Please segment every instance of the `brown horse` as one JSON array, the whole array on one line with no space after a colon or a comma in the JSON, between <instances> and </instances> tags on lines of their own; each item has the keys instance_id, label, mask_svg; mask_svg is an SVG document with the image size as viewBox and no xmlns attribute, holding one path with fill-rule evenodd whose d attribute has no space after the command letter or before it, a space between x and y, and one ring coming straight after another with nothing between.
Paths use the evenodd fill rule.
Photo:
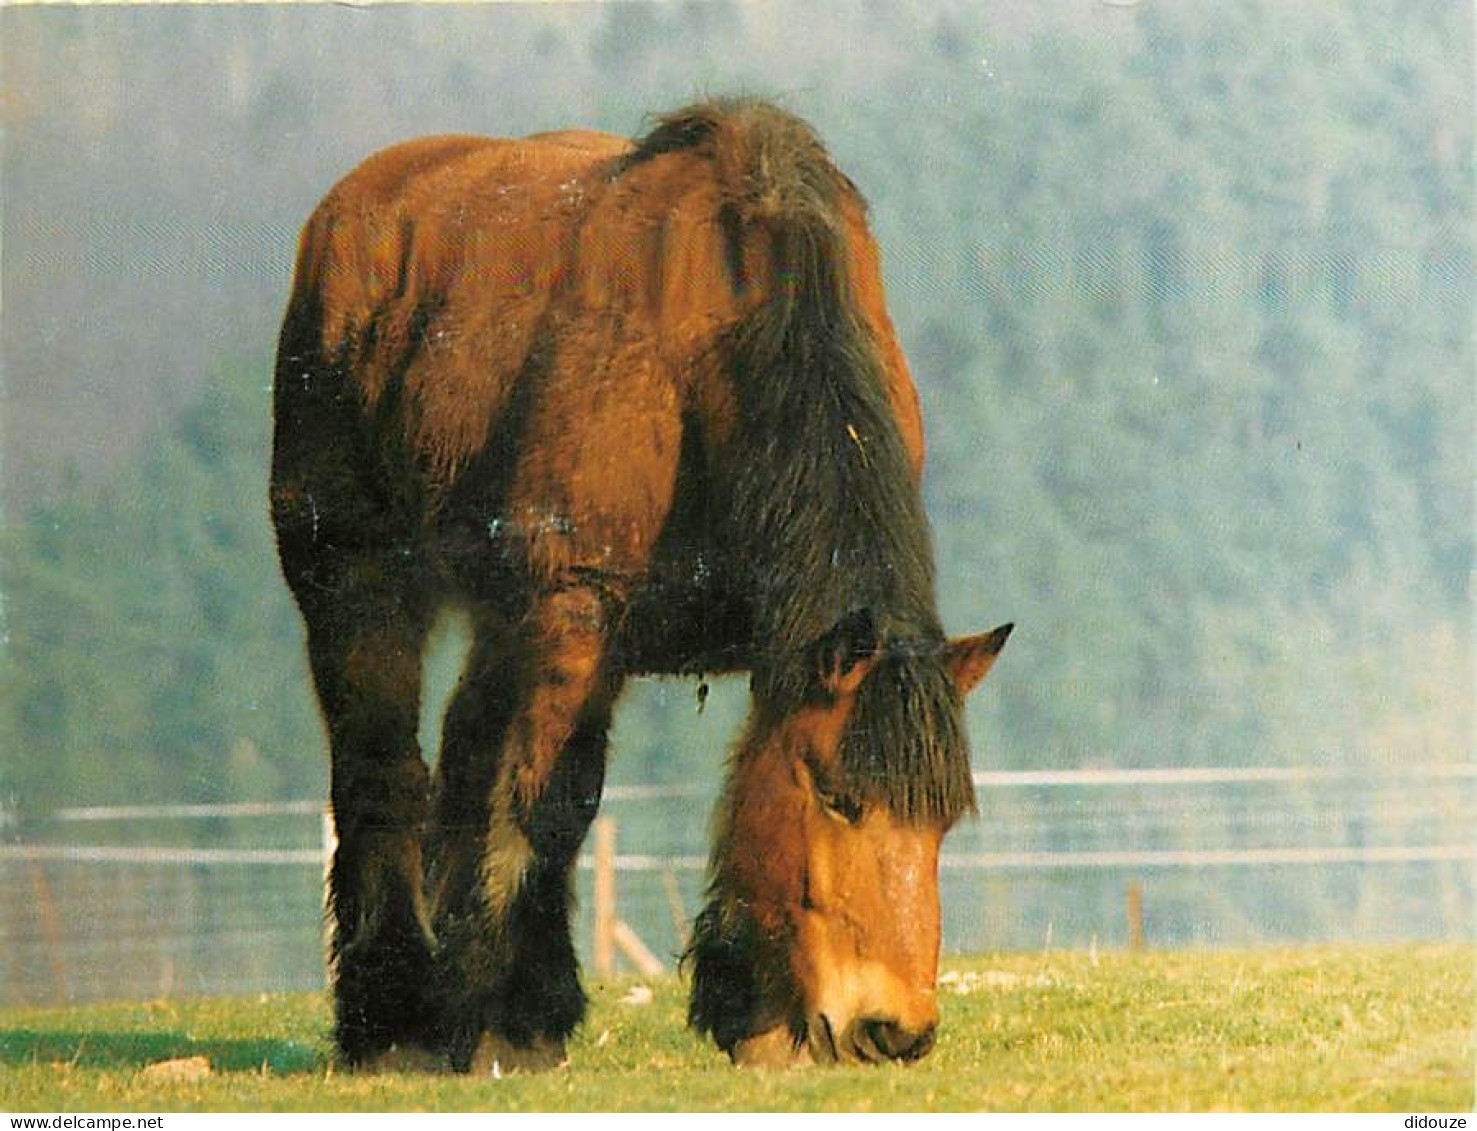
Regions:
<instances>
[{"instance_id":1,"label":"brown horse","mask_svg":"<svg viewBox=\"0 0 1477 1131\"><path fill-rule=\"evenodd\" d=\"M750 671L753 710L732 760L713 857L710 899L694 930L690 1021L739 1061L915 1059L932 1047L940 925L936 867L941 837L974 802L960 697L987 672L1010 629L946 642L936 612L930 537L918 490L923 448L917 398L887 313L863 200L803 123L765 103L729 100L675 112L636 143L585 131L508 140L449 135L404 143L370 158L333 189L306 224L279 348L271 500L282 565L306 623L309 657L332 749L332 803L340 840L330 875L337 1044L357 1064L396 1047L429 1050L464 1070L485 1057L557 1061L585 1006L569 931L570 871L601 794L610 713L629 674ZM433 782L417 744L422 649L433 617L448 603L468 610L475 641L446 719Z\"/></svg>"}]
</instances>

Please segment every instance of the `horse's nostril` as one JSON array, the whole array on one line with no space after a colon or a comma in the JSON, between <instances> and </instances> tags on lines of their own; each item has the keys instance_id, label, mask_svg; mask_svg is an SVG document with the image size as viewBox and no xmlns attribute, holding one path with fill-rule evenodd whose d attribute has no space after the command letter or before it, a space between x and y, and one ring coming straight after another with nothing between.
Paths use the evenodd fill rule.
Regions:
<instances>
[{"instance_id":1,"label":"horse's nostril","mask_svg":"<svg viewBox=\"0 0 1477 1131\"><path fill-rule=\"evenodd\" d=\"M931 1051L935 1043L936 1037L936 1026L931 1024L924 1029L915 1034L912 1044L902 1055L903 1059L912 1061L920 1059Z\"/></svg>"},{"instance_id":2,"label":"horse's nostril","mask_svg":"<svg viewBox=\"0 0 1477 1131\"><path fill-rule=\"evenodd\" d=\"M866 1060L900 1060L911 1061L919 1059L930 1051L935 1041L935 1027L930 1025L924 1029L915 1031L906 1029L896 1023L886 1019L868 1018L858 1022L858 1051Z\"/></svg>"}]
</instances>

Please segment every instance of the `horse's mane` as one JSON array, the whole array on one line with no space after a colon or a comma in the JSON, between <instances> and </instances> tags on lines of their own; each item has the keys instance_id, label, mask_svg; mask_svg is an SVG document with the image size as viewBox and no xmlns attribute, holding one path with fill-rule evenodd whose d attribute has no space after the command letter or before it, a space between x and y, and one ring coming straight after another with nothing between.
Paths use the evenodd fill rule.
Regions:
<instances>
[{"instance_id":1,"label":"horse's mane","mask_svg":"<svg viewBox=\"0 0 1477 1131\"><path fill-rule=\"evenodd\" d=\"M622 158L615 175L667 153L699 150L712 158L730 243L767 238L772 269L764 299L730 331L721 346L737 406L737 420L718 502L726 512L725 537L736 553L739 582L753 597L756 696L760 705L783 715L816 693L816 642L850 613L869 612L885 653L862 686L842 747L842 771L857 787L908 819L946 822L974 805L960 705L940 659L944 638L936 611L930 530L891 402L877 341L853 294L843 206L864 210L863 200L804 122L762 101L727 100L694 106L665 117Z\"/></svg>"}]
</instances>

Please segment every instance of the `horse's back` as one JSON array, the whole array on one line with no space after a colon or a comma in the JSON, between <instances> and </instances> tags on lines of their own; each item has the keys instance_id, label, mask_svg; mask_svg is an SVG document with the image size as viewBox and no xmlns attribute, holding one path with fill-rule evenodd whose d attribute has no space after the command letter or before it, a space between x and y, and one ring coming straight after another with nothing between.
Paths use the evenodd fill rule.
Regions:
<instances>
[{"instance_id":1,"label":"horse's back","mask_svg":"<svg viewBox=\"0 0 1477 1131\"><path fill-rule=\"evenodd\" d=\"M278 365L273 497L279 524L317 547L410 538L412 529L457 522L482 538L457 537L486 556L488 515L499 531L535 532L515 555L534 577L559 578L572 570L633 579L646 573L658 541L678 548L672 574L688 573L707 532L706 475L727 475L747 457L727 450L747 388L777 380L765 366L749 373L728 363L733 331L751 314L794 291L797 263L785 262L791 208L813 206L805 184L823 187L824 246L881 362L876 368L917 479L923 451L916 397L884 305L877 254L861 197L818 148L793 145L794 124L777 111L718 112L705 135L682 128L638 151L626 140L588 130L565 130L516 140L452 135L406 141L370 157L330 190L304 230ZM342 521L335 538L319 540L327 502Z\"/></svg>"},{"instance_id":2,"label":"horse's back","mask_svg":"<svg viewBox=\"0 0 1477 1131\"><path fill-rule=\"evenodd\" d=\"M572 202L567 186L627 147L623 140L589 131L568 131L519 140L450 134L403 142L371 156L334 186L317 208L303 231L295 277L294 304L310 299L321 309L320 344L327 353L341 346L394 303L436 304L461 282L459 271L471 264L484 270L500 261L510 264L550 257Z\"/></svg>"},{"instance_id":3,"label":"horse's back","mask_svg":"<svg viewBox=\"0 0 1477 1131\"><path fill-rule=\"evenodd\" d=\"M584 207L584 186L599 179L599 170L629 143L594 131L562 131L519 140L447 134L397 144L368 158L330 190L303 229L281 354L312 357L350 388L335 390L373 411L388 393L398 398L408 439L432 474L446 476L485 440L535 342L565 265L573 218Z\"/></svg>"},{"instance_id":4,"label":"horse's back","mask_svg":"<svg viewBox=\"0 0 1477 1131\"><path fill-rule=\"evenodd\" d=\"M622 153L630 143L596 131L568 130L515 139L459 134L429 136L402 142L373 154L338 182L318 205L303 231L296 271L295 294L308 290L348 312L355 302L383 302L392 287L413 282L399 275L414 241L419 267L465 258L478 228L518 228L517 220L533 221L555 187ZM508 230L502 250L510 250L520 233Z\"/></svg>"}]
</instances>

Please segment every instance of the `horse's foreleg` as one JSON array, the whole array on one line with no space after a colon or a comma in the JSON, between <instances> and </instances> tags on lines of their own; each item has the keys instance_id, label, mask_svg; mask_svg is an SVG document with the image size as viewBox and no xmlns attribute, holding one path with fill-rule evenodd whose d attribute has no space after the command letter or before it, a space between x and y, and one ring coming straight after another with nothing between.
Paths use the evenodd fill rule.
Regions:
<instances>
[{"instance_id":1,"label":"horse's foreleg","mask_svg":"<svg viewBox=\"0 0 1477 1131\"><path fill-rule=\"evenodd\" d=\"M465 920L477 910L480 862L488 830L492 794L507 728L518 705L518 641L498 618L482 615L475 621L472 647L463 673L443 719L441 750L436 765L435 802L426 855L427 891L437 935L453 951Z\"/></svg>"},{"instance_id":2,"label":"horse's foreleg","mask_svg":"<svg viewBox=\"0 0 1477 1131\"><path fill-rule=\"evenodd\" d=\"M487 794L485 835L473 882L462 899L449 891L444 978L446 1035L453 1063L463 1069L473 1066L479 1042L505 1063L561 1060L564 1041L582 1018L585 1006L569 929L570 877L580 843L598 807L604 772L606 734L616 683L606 660L607 610L600 593L574 587L546 595L535 604L517 634L517 703L509 714Z\"/></svg>"},{"instance_id":3,"label":"horse's foreleg","mask_svg":"<svg viewBox=\"0 0 1477 1131\"><path fill-rule=\"evenodd\" d=\"M420 1043L424 1031L433 942L422 891L420 833L426 814L429 782L416 737L425 624L397 604L343 601L316 617L307 609L310 660L330 737L332 768L331 798L338 842L331 869L329 907L332 924L332 960L338 1046L347 1060L356 1064L396 1043Z\"/></svg>"},{"instance_id":4,"label":"horse's foreleg","mask_svg":"<svg viewBox=\"0 0 1477 1131\"><path fill-rule=\"evenodd\" d=\"M476 1028L471 987L497 980L505 962L501 923L491 917L483 891L482 875L494 794L507 730L519 706L520 668L524 666L519 638L494 617L482 616L476 622L474 640L465 670L445 715L440 755L437 761L433 823L428 839L427 884L441 956L438 978L440 1026L437 1042L444 1051L468 1040L457 1033Z\"/></svg>"}]
</instances>

